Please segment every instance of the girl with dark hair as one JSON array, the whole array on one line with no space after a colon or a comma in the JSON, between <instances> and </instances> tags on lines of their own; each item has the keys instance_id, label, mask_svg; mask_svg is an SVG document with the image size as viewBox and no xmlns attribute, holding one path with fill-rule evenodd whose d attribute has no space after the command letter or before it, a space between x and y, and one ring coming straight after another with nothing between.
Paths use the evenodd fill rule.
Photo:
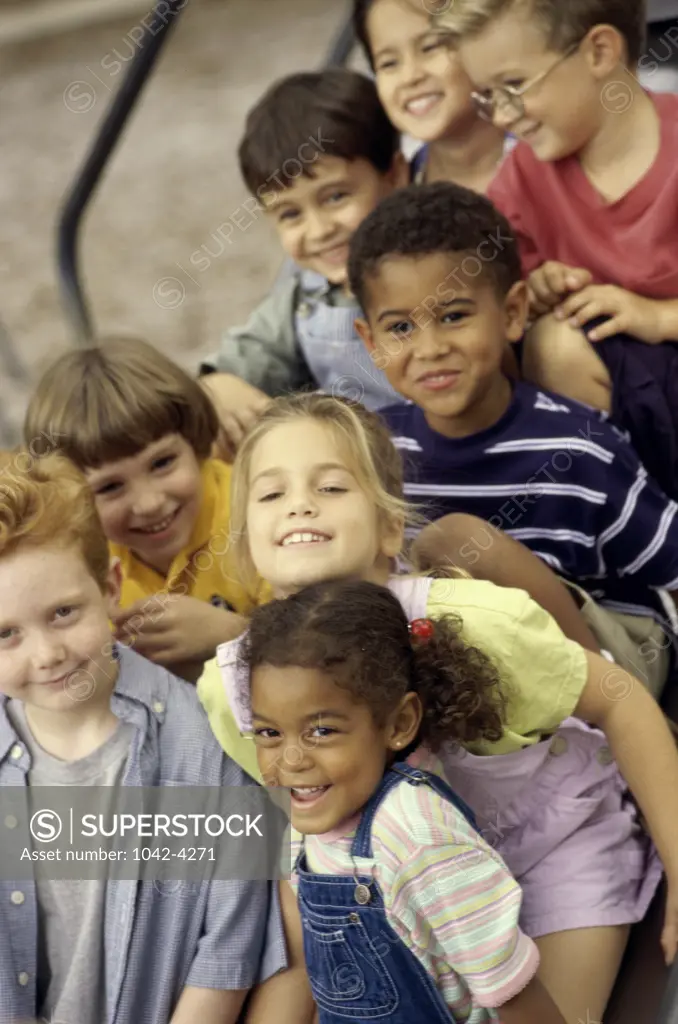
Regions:
<instances>
[{"instance_id":1,"label":"girl with dark hair","mask_svg":"<svg viewBox=\"0 0 678 1024\"><path fill-rule=\"evenodd\" d=\"M480 192L485 191L496 174L505 152L513 143L500 128L480 117L472 99L472 86L456 51L452 35L436 26L431 18L440 0L353 0L353 28L374 74L379 98L392 124L401 132L422 144L413 156L410 167L411 181L417 184L448 179Z\"/></svg>"},{"instance_id":2,"label":"girl with dark hair","mask_svg":"<svg viewBox=\"0 0 678 1024\"><path fill-rule=\"evenodd\" d=\"M455 617L408 622L399 600L387 589L371 582L336 581L316 584L257 610L240 652L251 681L253 731L261 773L267 784L290 789L292 826L302 834L293 880L298 896L308 973L321 1024L376 1018L413 1024L459 1020L473 1024L500 1019L507 1024L563 1024L563 1018L535 976L539 961L537 946L517 925L522 892L499 857L475 830L472 813L443 780L433 752L445 743L462 744L484 739L495 742L502 736L504 703L496 670L485 654L463 642Z\"/></svg>"}]
</instances>

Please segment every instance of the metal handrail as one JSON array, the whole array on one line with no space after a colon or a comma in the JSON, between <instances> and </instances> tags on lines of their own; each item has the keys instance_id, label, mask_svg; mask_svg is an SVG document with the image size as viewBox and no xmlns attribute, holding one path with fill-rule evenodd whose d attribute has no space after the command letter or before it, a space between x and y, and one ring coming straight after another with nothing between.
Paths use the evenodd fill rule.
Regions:
<instances>
[{"instance_id":1,"label":"metal handrail","mask_svg":"<svg viewBox=\"0 0 678 1024\"><path fill-rule=\"evenodd\" d=\"M151 14L143 19L144 35L139 39L137 51L129 65L125 76L98 131L90 150L63 203L57 230L57 263L61 295L67 317L80 344L90 344L94 336L94 326L82 283L79 264L79 235L84 215L115 147L119 140L170 33L190 0L158 0ZM342 26L325 59L325 66L345 65L355 43L350 16Z\"/></svg>"},{"instance_id":2,"label":"metal handrail","mask_svg":"<svg viewBox=\"0 0 678 1024\"><path fill-rule=\"evenodd\" d=\"M344 66L348 60L356 43L352 18L350 13L331 46L325 61L325 66L329 67L340 66Z\"/></svg>"},{"instance_id":3,"label":"metal handrail","mask_svg":"<svg viewBox=\"0 0 678 1024\"><path fill-rule=\"evenodd\" d=\"M143 36L139 38L137 51L99 129L88 154L62 206L57 229L57 257L60 288L66 314L72 325L79 343L88 344L93 338L93 325L83 288L79 270L79 233L84 214L124 128L171 32L189 0L158 0L152 11L143 21Z\"/></svg>"}]
</instances>

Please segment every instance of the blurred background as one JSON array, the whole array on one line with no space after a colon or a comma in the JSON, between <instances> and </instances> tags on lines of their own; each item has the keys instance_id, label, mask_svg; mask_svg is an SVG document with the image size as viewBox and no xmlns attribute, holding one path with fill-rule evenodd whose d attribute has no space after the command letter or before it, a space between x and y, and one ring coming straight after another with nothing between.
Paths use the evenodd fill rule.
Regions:
<instances>
[{"instance_id":1,"label":"blurred background","mask_svg":"<svg viewBox=\"0 0 678 1024\"><path fill-rule=\"evenodd\" d=\"M187 0L90 205L80 229L82 282L98 334L125 333L144 337L192 370L202 355L214 349L224 328L243 321L274 280L283 260L272 230L243 204L248 198L237 169L236 150L247 111L273 79L294 71L321 66L350 12L351 0ZM47 361L74 342L73 330L65 318L56 280L55 230L61 203L134 56L154 0L0 0L0 445L15 444L30 388ZM649 52L641 79L652 89L678 90L678 0L649 0ZM352 66L366 67L354 52Z\"/></svg>"},{"instance_id":2,"label":"blurred background","mask_svg":"<svg viewBox=\"0 0 678 1024\"><path fill-rule=\"evenodd\" d=\"M160 61L113 156L83 224L81 259L84 284L99 333L130 332L144 337L190 368L197 366L200 355L215 347L222 329L243 320L272 283L281 264L281 251L265 223L241 206L248 195L237 172L236 149L247 110L275 77L321 64L349 9L344 0L190 0L163 50ZM55 228L61 201L86 153L101 118L137 48L141 19L153 8L153 0L0 0L0 321L6 333L0 348L0 427L7 435L21 422L29 387L48 359L72 343L72 334L62 312L56 277ZM19 356L20 365L13 367L8 342Z\"/></svg>"}]
</instances>

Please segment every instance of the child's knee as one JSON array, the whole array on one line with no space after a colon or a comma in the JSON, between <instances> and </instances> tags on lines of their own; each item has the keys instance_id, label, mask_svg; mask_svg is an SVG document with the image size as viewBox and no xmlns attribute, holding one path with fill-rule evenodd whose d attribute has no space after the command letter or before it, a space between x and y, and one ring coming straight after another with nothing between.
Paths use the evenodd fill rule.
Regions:
<instances>
[{"instance_id":1,"label":"child's knee","mask_svg":"<svg viewBox=\"0 0 678 1024\"><path fill-rule=\"evenodd\" d=\"M522 366L524 378L533 383L563 395L609 411L610 405L609 396L611 385L609 373L604 363L581 329L574 327L568 323L556 320L552 314L547 314L539 319L528 331L524 340Z\"/></svg>"}]
</instances>

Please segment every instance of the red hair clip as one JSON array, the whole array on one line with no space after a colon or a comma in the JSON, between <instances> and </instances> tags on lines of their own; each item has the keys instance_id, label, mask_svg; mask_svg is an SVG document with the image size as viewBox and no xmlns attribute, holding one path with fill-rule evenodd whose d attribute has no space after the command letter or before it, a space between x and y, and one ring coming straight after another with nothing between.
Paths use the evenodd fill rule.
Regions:
<instances>
[{"instance_id":1,"label":"red hair clip","mask_svg":"<svg viewBox=\"0 0 678 1024\"><path fill-rule=\"evenodd\" d=\"M434 636L434 624L432 620L427 618L413 620L409 625L409 631L411 636L423 641L428 641Z\"/></svg>"}]
</instances>

